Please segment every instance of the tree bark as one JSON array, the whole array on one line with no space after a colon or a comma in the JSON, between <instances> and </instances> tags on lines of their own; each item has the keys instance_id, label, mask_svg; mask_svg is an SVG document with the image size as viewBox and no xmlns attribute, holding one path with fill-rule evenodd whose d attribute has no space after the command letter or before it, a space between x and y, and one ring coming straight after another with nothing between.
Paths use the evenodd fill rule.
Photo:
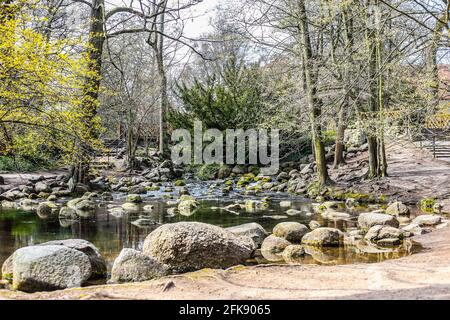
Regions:
<instances>
[{"instance_id":1,"label":"tree bark","mask_svg":"<svg viewBox=\"0 0 450 320\"><path fill-rule=\"evenodd\" d=\"M299 20L300 18L299 24L300 40L302 48L301 54L303 63L304 87L305 85L307 102L309 109L312 134L312 139L316 162L318 181L320 185L325 185L331 182L326 164L325 149L321 133L320 117L321 115L321 105L317 98L317 76L314 71L312 49L308 25L307 16L304 0L298 0Z\"/></svg>"}]
</instances>

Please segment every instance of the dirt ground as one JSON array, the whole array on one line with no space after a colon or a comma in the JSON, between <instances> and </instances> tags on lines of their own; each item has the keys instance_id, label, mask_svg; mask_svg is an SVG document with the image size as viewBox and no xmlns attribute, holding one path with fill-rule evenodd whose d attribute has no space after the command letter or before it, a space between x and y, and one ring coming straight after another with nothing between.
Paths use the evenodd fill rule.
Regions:
<instances>
[{"instance_id":1,"label":"dirt ground","mask_svg":"<svg viewBox=\"0 0 450 320\"><path fill-rule=\"evenodd\" d=\"M361 181L361 177L367 172L368 154L364 153L347 161L347 164L335 170L332 170L330 174L333 180L346 187L352 187L357 191L361 193L390 196L391 198L400 200L409 204L415 204L423 198L439 198L444 199L450 197L450 161L439 160L433 158L430 152L417 148L412 143L398 141L387 145L386 150L388 161L388 177L383 179L370 181Z\"/></svg>"},{"instance_id":2,"label":"dirt ground","mask_svg":"<svg viewBox=\"0 0 450 320\"><path fill-rule=\"evenodd\" d=\"M421 252L408 257L371 264L360 264L331 266L309 265L264 265L252 267L244 267L240 266L226 270L201 270L197 272L163 278L141 283L114 285L105 285L44 293L29 294L0 290L0 299L450 299L450 227L414 238L424 247ZM355 181L355 175L365 170L362 165L366 159L364 154L349 161L348 165L333 172L332 177L350 185L374 192L388 193L395 197L406 199L412 202L425 197L448 197L450 193L450 163L432 159L429 154L400 146L389 146L388 150L390 178L381 181L361 183ZM346 174L346 169L352 173Z\"/></svg>"}]
</instances>

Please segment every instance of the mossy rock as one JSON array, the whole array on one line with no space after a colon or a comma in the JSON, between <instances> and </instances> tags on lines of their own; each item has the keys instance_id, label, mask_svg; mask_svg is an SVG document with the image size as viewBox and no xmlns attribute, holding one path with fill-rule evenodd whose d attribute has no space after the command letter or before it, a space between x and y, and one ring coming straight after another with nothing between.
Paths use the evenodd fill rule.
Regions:
<instances>
[{"instance_id":1,"label":"mossy rock","mask_svg":"<svg viewBox=\"0 0 450 320\"><path fill-rule=\"evenodd\" d=\"M223 183L227 186L231 186L235 183L231 180L227 180Z\"/></svg>"},{"instance_id":2,"label":"mossy rock","mask_svg":"<svg viewBox=\"0 0 450 320\"><path fill-rule=\"evenodd\" d=\"M421 211L428 213L433 213L433 208L436 203L436 199L432 198L428 198L430 199L422 199L419 203Z\"/></svg>"},{"instance_id":3,"label":"mossy rock","mask_svg":"<svg viewBox=\"0 0 450 320\"><path fill-rule=\"evenodd\" d=\"M148 186L144 188L148 191L159 191L160 189L160 187L158 186Z\"/></svg>"},{"instance_id":4,"label":"mossy rock","mask_svg":"<svg viewBox=\"0 0 450 320\"><path fill-rule=\"evenodd\" d=\"M175 186L182 187L180 186L184 186L187 184L182 180L178 180L175 182Z\"/></svg>"},{"instance_id":5,"label":"mossy rock","mask_svg":"<svg viewBox=\"0 0 450 320\"><path fill-rule=\"evenodd\" d=\"M220 165L218 164L206 164L202 166L201 166L197 173L198 178L205 181L210 180L215 180L218 175L218 173L220 169Z\"/></svg>"},{"instance_id":6,"label":"mossy rock","mask_svg":"<svg viewBox=\"0 0 450 320\"><path fill-rule=\"evenodd\" d=\"M183 195L178 199L181 201L190 201L195 200L195 198L189 195Z\"/></svg>"}]
</instances>

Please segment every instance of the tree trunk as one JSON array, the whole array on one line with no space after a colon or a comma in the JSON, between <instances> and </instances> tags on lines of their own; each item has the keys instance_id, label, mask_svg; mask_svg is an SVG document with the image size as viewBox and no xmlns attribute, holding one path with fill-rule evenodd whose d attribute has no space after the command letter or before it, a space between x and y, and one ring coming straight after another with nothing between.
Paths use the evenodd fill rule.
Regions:
<instances>
[{"instance_id":1,"label":"tree trunk","mask_svg":"<svg viewBox=\"0 0 450 320\"><path fill-rule=\"evenodd\" d=\"M326 164L325 149L321 134L320 115L321 117L321 106L316 96L317 75L314 72L312 49L304 0L298 0L299 17L300 19L299 24L300 40L302 48L301 57L302 55L303 66L304 84L306 91L307 102L310 112L310 117L313 143L317 169L318 181L320 185L325 185L331 182Z\"/></svg>"},{"instance_id":2,"label":"tree trunk","mask_svg":"<svg viewBox=\"0 0 450 320\"><path fill-rule=\"evenodd\" d=\"M334 164L334 168L338 168L340 165L345 164L344 153L344 137L346 126L346 110L349 106L345 103L345 104L341 105L339 111L337 127L336 136L335 147Z\"/></svg>"}]
</instances>

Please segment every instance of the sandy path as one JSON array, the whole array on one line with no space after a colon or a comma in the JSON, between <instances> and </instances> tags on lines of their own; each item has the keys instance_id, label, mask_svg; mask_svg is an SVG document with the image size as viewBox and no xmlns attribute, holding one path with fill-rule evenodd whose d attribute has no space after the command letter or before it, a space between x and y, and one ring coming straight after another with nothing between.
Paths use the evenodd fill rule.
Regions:
<instances>
[{"instance_id":1,"label":"sandy path","mask_svg":"<svg viewBox=\"0 0 450 320\"><path fill-rule=\"evenodd\" d=\"M204 270L178 276L172 276L147 282L131 284L101 286L72 289L48 293L26 294L0 290L0 298L8 299L395 299L450 299L450 228L445 228L416 238L426 249L420 253L396 260L389 260L382 263L333 266L305 265L277 265L250 267L238 267L228 270Z\"/></svg>"}]
</instances>

